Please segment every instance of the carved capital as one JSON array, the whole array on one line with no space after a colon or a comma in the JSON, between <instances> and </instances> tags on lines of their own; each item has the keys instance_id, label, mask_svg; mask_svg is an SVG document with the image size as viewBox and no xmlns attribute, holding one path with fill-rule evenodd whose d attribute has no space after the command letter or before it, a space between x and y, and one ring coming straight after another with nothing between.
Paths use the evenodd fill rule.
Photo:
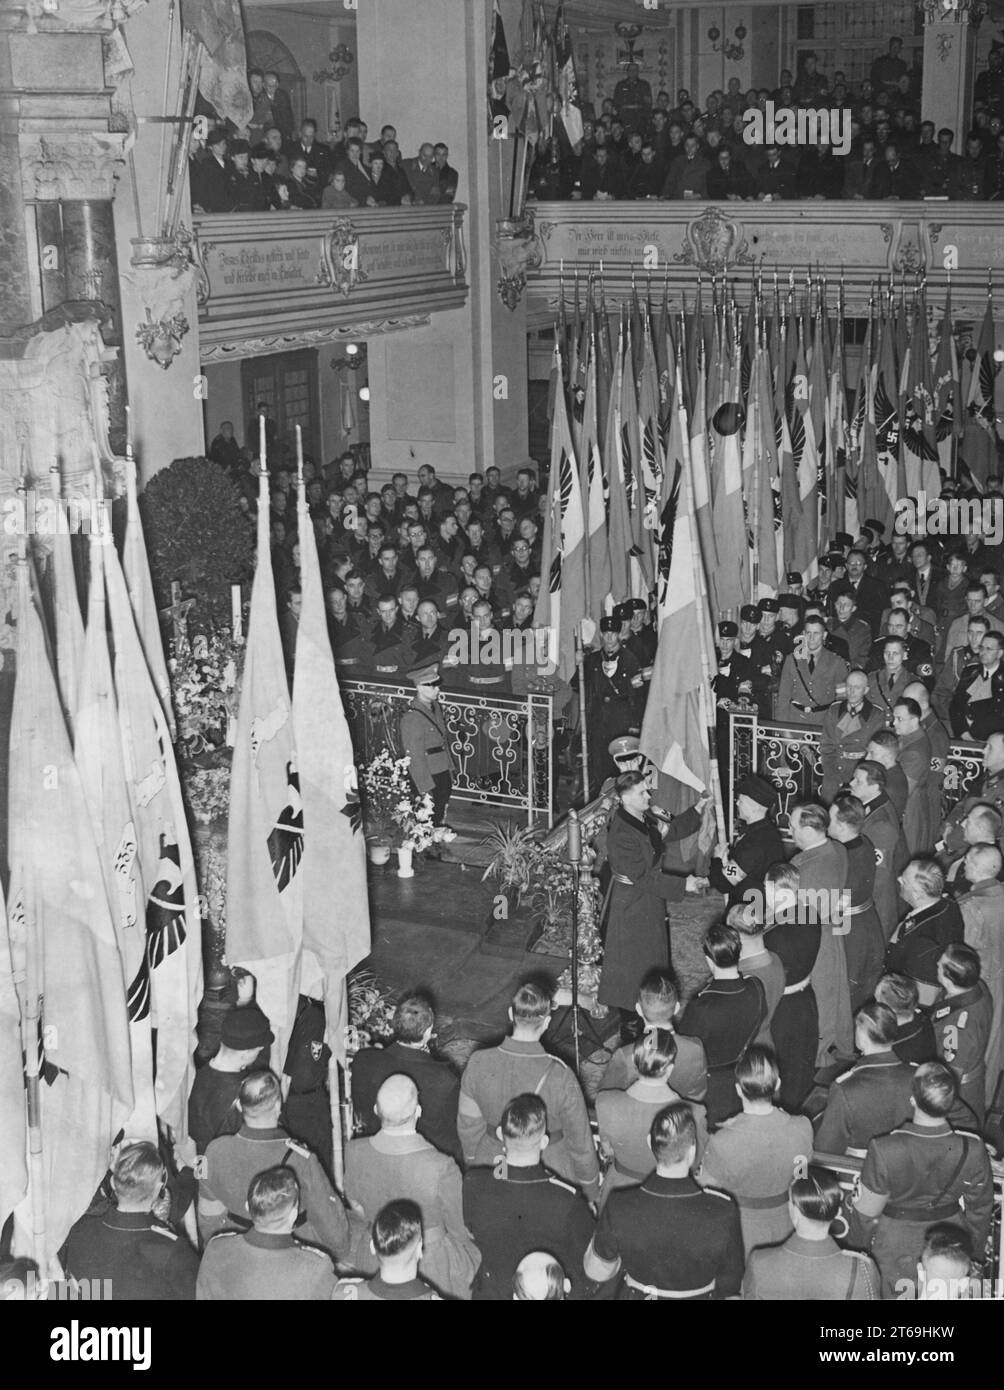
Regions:
<instances>
[{"instance_id":1,"label":"carved capital","mask_svg":"<svg viewBox=\"0 0 1004 1390\"><path fill-rule=\"evenodd\" d=\"M119 167L125 160L125 133L93 132L59 132L44 136L23 133L19 138L20 145L23 197L29 201L112 199Z\"/></svg>"},{"instance_id":2,"label":"carved capital","mask_svg":"<svg viewBox=\"0 0 1004 1390\"><path fill-rule=\"evenodd\" d=\"M750 252L742 224L732 218L725 216L717 207L710 207L687 226L686 239L681 250L673 254L673 260L713 274L722 272L730 265L753 263L754 258Z\"/></svg>"}]
</instances>

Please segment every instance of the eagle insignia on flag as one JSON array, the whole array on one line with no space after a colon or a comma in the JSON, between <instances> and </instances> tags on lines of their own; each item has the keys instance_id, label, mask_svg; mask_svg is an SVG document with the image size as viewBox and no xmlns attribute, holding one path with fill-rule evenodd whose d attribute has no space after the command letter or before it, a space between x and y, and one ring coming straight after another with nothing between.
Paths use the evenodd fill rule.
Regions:
<instances>
[{"instance_id":1,"label":"eagle insignia on flag","mask_svg":"<svg viewBox=\"0 0 1004 1390\"><path fill-rule=\"evenodd\" d=\"M276 883L280 893L286 889L295 875L303 852L303 814L298 774L291 763L287 763L287 804L280 813L268 837L269 854Z\"/></svg>"},{"instance_id":2,"label":"eagle insignia on flag","mask_svg":"<svg viewBox=\"0 0 1004 1390\"><path fill-rule=\"evenodd\" d=\"M153 970L183 944L186 938L184 893L178 846L161 835L157 879L148 898L146 918L147 943L146 948L148 965Z\"/></svg>"}]
</instances>

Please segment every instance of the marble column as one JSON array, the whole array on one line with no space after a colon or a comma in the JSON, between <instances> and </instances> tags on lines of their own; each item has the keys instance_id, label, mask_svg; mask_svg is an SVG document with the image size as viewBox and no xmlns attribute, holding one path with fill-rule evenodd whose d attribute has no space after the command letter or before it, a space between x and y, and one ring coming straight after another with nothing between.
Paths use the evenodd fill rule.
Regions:
<instances>
[{"instance_id":1,"label":"marble column","mask_svg":"<svg viewBox=\"0 0 1004 1390\"><path fill-rule=\"evenodd\" d=\"M937 130L946 126L955 132L954 153L965 154L965 134L971 122L975 59L978 30L966 22L958 22L950 16L925 23L923 62L923 114L925 119L933 121Z\"/></svg>"}]
</instances>

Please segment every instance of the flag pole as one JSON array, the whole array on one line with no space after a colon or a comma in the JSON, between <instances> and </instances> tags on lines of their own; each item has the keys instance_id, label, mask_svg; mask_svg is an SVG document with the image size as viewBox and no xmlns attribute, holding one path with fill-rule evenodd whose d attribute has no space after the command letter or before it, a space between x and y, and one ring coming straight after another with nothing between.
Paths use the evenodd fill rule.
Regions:
<instances>
[{"instance_id":1,"label":"flag pole","mask_svg":"<svg viewBox=\"0 0 1004 1390\"><path fill-rule=\"evenodd\" d=\"M344 1137L342 1125L341 1068L333 1054L329 1061L328 1073L329 1085L329 1103L332 1132L332 1174L335 1186L342 1192L344 1185Z\"/></svg>"},{"instance_id":2,"label":"flag pole","mask_svg":"<svg viewBox=\"0 0 1004 1390\"><path fill-rule=\"evenodd\" d=\"M589 765L586 709L587 705L585 683L583 646L580 632L573 633L575 660L578 675L580 731L582 764L583 798L583 805L587 805L589 800Z\"/></svg>"},{"instance_id":3,"label":"flag pole","mask_svg":"<svg viewBox=\"0 0 1004 1390\"><path fill-rule=\"evenodd\" d=\"M752 432L753 446L753 468L751 516L751 604L756 604L759 596L760 550L759 542L761 454L758 435L759 409L757 386L759 374L757 368L759 353L759 325L757 321L755 329L749 393L749 410L747 416L747 430Z\"/></svg>"},{"instance_id":4,"label":"flag pole","mask_svg":"<svg viewBox=\"0 0 1004 1390\"><path fill-rule=\"evenodd\" d=\"M510 181L510 188L508 206L508 215L511 221L515 216L515 194L519 146L521 133L518 128L515 132L515 142L513 150L513 156Z\"/></svg>"}]
</instances>

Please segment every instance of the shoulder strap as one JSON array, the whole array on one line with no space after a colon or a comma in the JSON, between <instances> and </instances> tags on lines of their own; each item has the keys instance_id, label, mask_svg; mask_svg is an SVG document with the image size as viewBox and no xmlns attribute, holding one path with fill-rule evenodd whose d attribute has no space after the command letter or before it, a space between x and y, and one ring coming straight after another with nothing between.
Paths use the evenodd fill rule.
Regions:
<instances>
[{"instance_id":1,"label":"shoulder strap","mask_svg":"<svg viewBox=\"0 0 1004 1390\"><path fill-rule=\"evenodd\" d=\"M547 1058L547 1064L537 1084L534 1089L533 1094L539 1096L554 1064L555 1059L549 1055Z\"/></svg>"}]
</instances>

